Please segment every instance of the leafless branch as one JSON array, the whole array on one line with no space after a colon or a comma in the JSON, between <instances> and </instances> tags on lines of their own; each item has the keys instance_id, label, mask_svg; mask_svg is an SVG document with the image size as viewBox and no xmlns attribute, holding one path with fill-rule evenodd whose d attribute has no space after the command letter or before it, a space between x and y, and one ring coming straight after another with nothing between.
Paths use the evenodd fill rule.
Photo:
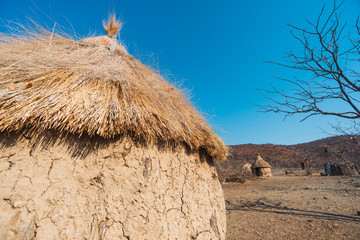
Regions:
<instances>
[{"instance_id":1,"label":"leafless branch","mask_svg":"<svg viewBox=\"0 0 360 240\"><path fill-rule=\"evenodd\" d=\"M286 52L286 56L287 61L283 63L275 62L268 62L281 66L306 72L311 74L310 79L302 80L277 78L294 86L294 88L286 91L272 86L270 90L259 89L260 94L270 101L269 105L260 106L260 110L264 112L269 112L284 113L286 117L295 114L305 114L303 120L315 115L330 115L348 119L356 119L360 118L360 72L355 69L350 69L346 66L359 66L351 63L360 61L360 40L359 42L360 32L359 19L356 20L355 28L356 38L350 38L351 34L344 33L347 25L341 21L341 14L338 9L343 5L344 1L337 5L334 0L334 4L328 17L324 18L325 4L316 21L312 22L307 20L308 28L301 28L291 25L291 34L304 49L301 55L297 54L292 51ZM343 104L345 110L332 110L331 105L333 101Z\"/></svg>"}]
</instances>

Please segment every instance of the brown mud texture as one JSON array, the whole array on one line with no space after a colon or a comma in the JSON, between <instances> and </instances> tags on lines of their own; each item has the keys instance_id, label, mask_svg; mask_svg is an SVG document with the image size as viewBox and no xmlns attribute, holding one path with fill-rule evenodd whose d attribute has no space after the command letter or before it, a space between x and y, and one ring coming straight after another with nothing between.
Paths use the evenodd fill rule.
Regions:
<instances>
[{"instance_id":1,"label":"brown mud texture","mask_svg":"<svg viewBox=\"0 0 360 240\"><path fill-rule=\"evenodd\" d=\"M72 144L55 144L51 140L41 146L35 146L39 141L28 137L0 135L2 144L0 159L0 239L95 239L99 240L114 239L225 239L226 224L225 205L222 189L217 177L215 167L210 164L197 153L190 153L182 146L171 150L162 150L155 146L143 146L129 140L110 141L97 149L85 138L71 141ZM92 151L77 153L73 150L92 148ZM74 157L73 154L87 157Z\"/></svg>"}]
</instances>

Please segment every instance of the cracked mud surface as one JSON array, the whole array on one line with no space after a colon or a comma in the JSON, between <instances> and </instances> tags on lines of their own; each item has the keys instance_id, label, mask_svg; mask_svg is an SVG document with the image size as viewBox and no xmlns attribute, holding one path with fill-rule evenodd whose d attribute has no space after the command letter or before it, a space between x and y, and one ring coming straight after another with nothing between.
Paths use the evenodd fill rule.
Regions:
<instances>
[{"instance_id":1,"label":"cracked mud surface","mask_svg":"<svg viewBox=\"0 0 360 240\"><path fill-rule=\"evenodd\" d=\"M53 144L43 147L34 145L31 138L18 138L15 144L2 144L0 158L0 207L0 239L198 239L224 239L226 228L225 206L223 193L214 168L205 161L201 161L199 154L188 153L184 147L179 147L171 151L160 151L156 146L148 147L138 146L125 139L107 144L106 148L101 148L87 154L86 158L73 158L68 146L61 144Z\"/></svg>"},{"instance_id":2,"label":"cracked mud surface","mask_svg":"<svg viewBox=\"0 0 360 240\"><path fill-rule=\"evenodd\" d=\"M226 240L255 239L280 239L309 240L316 239L320 240L337 239L360 239L360 216L357 215L357 211L360 211L360 176L335 176L325 177L315 176L311 177L283 176L277 176L253 181L249 181L244 184L232 183L224 184L223 187L226 201L227 215L227 227Z\"/></svg>"}]
</instances>

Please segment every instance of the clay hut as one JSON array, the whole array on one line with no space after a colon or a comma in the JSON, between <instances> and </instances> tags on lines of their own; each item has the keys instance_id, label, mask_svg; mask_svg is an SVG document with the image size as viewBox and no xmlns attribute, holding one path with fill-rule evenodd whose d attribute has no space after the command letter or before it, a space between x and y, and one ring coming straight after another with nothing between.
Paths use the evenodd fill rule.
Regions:
<instances>
[{"instance_id":1,"label":"clay hut","mask_svg":"<svg viewBox=\"0 0 360 240\"><path fill-rule=\"evenodd\" d=\"M325 164L325 171L327 175L331 175L335 176L340 175L349 175L347 176L355 175L356 173L356 168L354 163L347 162L341 161L342 162L333 163L329 163Z\"/></svg>"},{"instance_id":2,"label":"clay hut","mask_svg":"<svg viewBox=\"0 0 360 240\"><path fill-rule=\"evenodd\" d=\"M247 163L243 165L241 171L242 174L247 175L252 175L251 165L252 167L252 165L248 163Z\"/></svg>"},{"instance_id":3,"label":"clay hut","mask_svg":"<svg viewBox=\"0 0 360 240\"><path fill-rule=\"evenodd\" d=\"M226 221L224 197L213 162L226 159L227 147L190 103L181 91L169 83L159 74L131 56L115 37L122 25L112 18L104 25L108 35L77 40L62 34L58 34L44 30L1 34L0 42L0 239L225 239Z\"/></svg>"},{"instance_id":4,"label":"clay hut","mask_svg":"<svg viewBox=\"0 0 360 240\"><path fill-rule=\"evenodd\" d=\"M258 155L254 163L252 164L251 169L253 175L256 176L272 176L271 170L271 166L265 160L264 161L260 155Z\"/></svg>"}]
</instances>

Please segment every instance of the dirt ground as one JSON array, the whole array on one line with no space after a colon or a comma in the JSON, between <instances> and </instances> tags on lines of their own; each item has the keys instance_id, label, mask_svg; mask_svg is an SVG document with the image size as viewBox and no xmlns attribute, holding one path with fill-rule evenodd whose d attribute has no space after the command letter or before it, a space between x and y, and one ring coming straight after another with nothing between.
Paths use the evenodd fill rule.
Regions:
<instances>
[{"instance_id":1,"label":"dirt ground","mask_svg":"<svg viewBox=\"0 0 360 240\"><path fill-rule=\"evenodd\" d=\"M227 183L223 184L223 188L226 200L227 216L227 240L250 239L353 239L360 239L360 216L357 215L357 211L360 211L360 176L347 177L343 176L315 176L311 177L303 176L275 176L267 178L261 178L255 181L250 181L243 184L239 183Z\"/></svg>"}]
</instances>

